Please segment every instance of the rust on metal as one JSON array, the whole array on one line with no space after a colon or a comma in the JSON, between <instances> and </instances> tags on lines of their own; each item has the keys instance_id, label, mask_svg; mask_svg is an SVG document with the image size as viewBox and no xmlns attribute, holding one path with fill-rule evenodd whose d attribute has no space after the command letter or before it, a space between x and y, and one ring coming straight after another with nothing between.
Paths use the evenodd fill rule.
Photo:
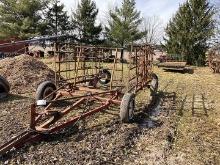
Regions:
<instances>
[{"instance_id":1,"label":"rust on metal","mask_svg":"<svg viewBox=\"0 0 220 165\"><path fill-rule=\"evenodd\" d=\"M43 108L35 103L32 104L30 110L30 129L19 135L0 147L0 155L5 153L13 148L17 148L22 146L25 143L41 139L42 135L56 132L76 123L80 120L99 112L113 105L120 105L124 93L128 92L136 94L145 87L147 87L152 79L153 48L149 45L144 45L132 46L129 50L128 65L120 61L120 56L122 48L113 48L89 46L58 43L55 46L55 55L54 59L55 67L55 82L57 89L43 99L45 100L54 94L56 95L53 100L47 101L47 105ZM98 81L104 77L101 74L104 69L109 70L111 75L109 82L104 85L99 85ZM57 110L54 106L59 103L67 100L69 104ZM93 106L83 110L79 108L87 103L91 103ZM113 62L107 63L113 60Z\"/></svg>"}]
</instances>

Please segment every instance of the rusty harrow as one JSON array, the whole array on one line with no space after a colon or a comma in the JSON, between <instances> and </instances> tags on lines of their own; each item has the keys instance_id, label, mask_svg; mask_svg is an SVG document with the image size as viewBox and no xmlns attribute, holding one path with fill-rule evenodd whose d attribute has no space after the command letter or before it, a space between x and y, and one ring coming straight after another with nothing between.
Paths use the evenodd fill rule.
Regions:
<instances>
[{"instance_id":1,"label":"rusty harrow","mask_svg":"<svg viewBox=\"0 0 220 165\"><path fill-rule=\"evenodd\" d=\"M36 102L31 105L30 114L30 125L29 129L11 140L0 147L0 155L4 154L14 148L18 148L22 146L26 143L37 141L42 139L45 134L49 134L57 132L80 121L113 105L116 105L120 107L119 115L122 122L131 122L134 116L135 102L135 97L138 92L145 88L149 88L153 96L158 87L158 78L152 71L153 50L149 45L131 46L127 55L127 64L120 62L122 48L111 48L73 45L69 44L57 44L55 47L55 61L54 65L56 73L55 78L55 82L46 81L39 85L36 94ZM58 104L64 104L66 105L56 108Z\"/></svg>"}]
</instances>

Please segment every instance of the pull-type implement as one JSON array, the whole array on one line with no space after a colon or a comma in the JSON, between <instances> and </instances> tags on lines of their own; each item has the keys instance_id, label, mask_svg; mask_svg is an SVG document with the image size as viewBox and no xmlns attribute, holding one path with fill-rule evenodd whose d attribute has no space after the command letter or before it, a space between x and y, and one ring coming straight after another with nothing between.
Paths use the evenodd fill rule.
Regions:
<instances>
[{"instance_id":1,"label":"pull-type implement","mask_svg":"<svg viewBox=\"0 0 220 165\"><path fill-rule=\"evenodd\" d=\"M55 69L55 82L47 81L41 83L38 88L36 94L36 103L32 104L30 110L30 125L29 129L11 140L0 147L0 155L4 154L14 148L18 148L27 143L41 140L45 134L51 134L74 124L83 119L106 109L113 105L119 106L120 110L119 115L122 122L128 123L133 120L135 105L135 97L137 93L145 88L149 88L151 92L152 97L158 89L158 78L152 71L153 49L148 45L131 46L127 55L127 63L123 62L120 57L122 50L121 48L111 48L73 45L67 44L55 45L55 61L54 65ZM63 106L56 106L63 103Z\"/></svg>"}]
</instances>

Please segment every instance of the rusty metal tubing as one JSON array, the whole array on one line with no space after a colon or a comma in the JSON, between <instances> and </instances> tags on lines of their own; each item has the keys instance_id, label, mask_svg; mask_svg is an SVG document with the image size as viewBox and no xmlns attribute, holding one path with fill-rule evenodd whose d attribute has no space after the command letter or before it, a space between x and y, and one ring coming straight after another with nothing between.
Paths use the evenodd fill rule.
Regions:
<instances>
[{"instance_id":1,"label":"rusty metal tubing","mask_svg":"<svg viewBox=\"0 0 220 165\"><path fill-rule=\"evenodd\" d=\"M81 96L78 96L69 98L61 99L57 100L47 101L47 103L54 103L60 101L64 101L78 99L88 97L85 95ZM109 94L116 92L118 90L110 90L112 91L107 91L98 93L94 93L89 96L94 96L99 95L106 94L110 93Z\"/></svg>"},{"instance_id":2,"label":"rusty metal tubing","mask_svg":"<svg viewBox=\"0 0 220 165\"><path fill-rule=\"evenodd\" d=\"M44 99L46 99L50 97L52 95L66 86L70 84L71 83L66 83L68 84L65 84L54 91L45 97Z\"/></svg>"},{"instance_id":3,"label":"rusty metal tubing","mask_svg":"<svg viewBox=\"0 0 220 165\"><path fill-rule=\"evenodd\" d=\"M62 94L61 93L57 93L56 97L52 100L56 100L60 98L61 96L62 98ZM49 103L45 109L46 110L50 108L52 104L53 103Z\"/></svg>"},{"instance_id":4,"label":"rusty metal tubing","mask_svg":"<svg viewBox=\"0 0 220 165\"><path fill-rule=\"evenodd\" d=\"M47 133L52 133L64 128L75 123L81 119L85 118L99 112L108 107L112 104L120 105L121 101L118 97L122 93L117 89L115 90L105 91L80 87L76 87L76 80L78 75L79 63L79 57L75 62L75 82L71 83L66 83L43 99L46 99L55 93L59 91L55 100L48 101L49 105L45 108L44 112L38 113L36 111L36 104L31 104L31 110L30 115L31 113L30 129L22 133L0 147L0 155L5 153L14 147L16 148L22 146L24 143L38 140L42 138L42 133L46 132ZM134 91L135 94L145 87L149 81L146 77L145 73L148 73L149 68L145 66L150 57L149 49L151 48L144 46L146 47L135 47L134 51L135 55L135 62L136 66L131 69L136 69L136 84L130 87L137 90ZM80 115L72 117L67 121L63 123L56 126L55 123L69 113L75 108L84 102L87 99L91 99L89 100L95 99L99 101L101 105ZM61 111L57 111L49 110L51 104L60 101L65 101L67 100L78 100L74 104L68 107ZM96 47L90 47L80 45L82 46L76 46L77 52L77 56L82 56L84 50L90 49L101 50ZM140 67L138 62L142 59L139 57L144 55L145 59L144 60L144 68L143 72L139 76ZM57 99L62 96L62 89L69 85L69 91L65 90L66 94L72 98ZM38 123L44 115L49 115L47 116L53 115L49 119L42 124ZM78 96L75 90L79 91L92 92L88 95L84 95ZM116 50L116 58L119 48L101 48L104 49L109 49ZM110 98L103 98L99 95L108 95L113 96ZM61 62L60 59L60 53L58 53L59 67ZM116 63L117 58L114 62L113 76ZM110 86L112 87L112 83L113 77L111 78L111 82ZM56 82L57 84L57 78L55 75ZM75 91L75 96L73 96ZM100 66L100 59L99 64ZM36 125L39 124L40 126Z\"/></svg>"},{"instance_id":5,"label":"rusty metal tubing","mask_svg":"<svg viewBox=\"0 0 220 165\"><path fill-rule=\"evenodd\" d=\"M55 117L56 116L53 116L45 122L39 126L37 128L36 125L37 122L34 115L34 117L31 117L32 120L35 120L30 122L34 124L33 126L32 124L32 129L39 131L47 130L45 129L50 126L52 124L53 124L61 118L66 114L68 113L74 108L80 104L86 99L84 98L83 98L81 99L76 102L70 107L69 107L64 110L60 112L56 111L59 116ZM45 111L44 114L46 115L50 114L50 111ZM36 107L34 107L33 111L36 111ZM39 119L39 117L43 116L41 115L36 117L38 118L36 119ZM32 114L34 114L33 112Z\"/></svg>"},{"instance_id":6,"label":"rusty metal tubing","mask_svg":"<svg viewBox=\"0 0 220 165\"><path fill-rule=\"evenodd\" d=\"M104 98L96 96L94 96L94 98L103 102L104 101L110 100L108 98ZM119 105L121 104L121 100L115 100L113 99L109 101L111 102L111 103Z\"/></svg>"},{"instance_id":7,"label":"rusty metal tubing","mask_svg":"<svg viewBox=\"0 0 220 165\"><path fill-rule=\"evenodd\" d=\"M60 112L59 112L57 116L53 116L47 121L34 129L38 130L36 131L46 131L48 134L48 131L51 130L47 128L56 122L60 119L65 115L67 114L73 109L82 103L87 99L91 99L92 97L92 95L89 95L87 96L83 98L82 98L76 102L70 107L69 107L64 110ZM111 103L115 103L118 101L112 101L118 97L118 93L116 93L110 98L105 100L104 105L107 104L107 101L110 105ZM82 115L81 114L80 118L82 117L82 118L87 117L87 113ZM79 119L78 117L76 117L73 119L73 123L74 121ZM97 110L94 110L94 114L96 111ZM97 111L97 112L101 110L102 109L98 110ZM105 108L105 107L106 106L102 107ZM90 111L93 112L93 110ZM89 112L88 115L90 114Z\"/></svg>"},{"instance_id":8,"label":"rusty metal tubing","mask_svg":"<svg viewBox=\"0 0 220 165\"><path fill-rule=\"evenodd\" d=\"M89 111L90 112L87 112L79 116L71 118L70 120L62 124L60 124L60 125L50 129L48 129L48 133L52 133L64 128L69 126L73 124L79 120L80 119L82 119L92 115L99 112L108 107L111 103L111 99L114 99L116 96L108 100L102 105L101 106Z\"/></svg>"},{"instance_id":9,"label":"rusty metal tubing","mask_svg":"<svg viewBox=\"0 0 220 165\"><path fill-rule=\"evenodd\" d=\"M6 154L6 153L11 151L13 148L16 149L20 148L26 144L29 143L36 142L43 139L44 138L43 134L38 133L33 130L27 130L23 132L12 139L4 144L5 145L0 146L0 155L2 155Z\"/></svg>"},{"instance_id":10,"label":"rusty metal tubing","mask_svg":"<svg viewBox=\"0 0 220 165\"><path fill-rule=\"evenodd\" d=\"M2 155L6 153L6 152L10 150L17 145L20 145L18 144L22 143L28 138L34 134L34 132L26 131L22 133L12 139L0 147L0 155Z\"/></svg>"},{"instance_id":11,"label":"rusty metal tubing","mask_svg":"<svg viewBox=\"0 0 220 165\"><path fill-rule=\"evenodd\" d=\"M34 129L36 121L35 120L36 112L35 114L36 104L31 104L31 108L30 117L31 115L30 122L30 128L33 129Z\"/></svg>"},{"instance_id":12,"label":"rusty metal tubing","mask_svg":"<svg viewBox=\"0 0 220 165\"><path fill-rule=\"evenodd\" d=\"M64 116L64 115L68 114L71 110L80 104L84 101L85 101L86 98L82 98L79 100L70 107L69 107L60 113L60 115Z\"/></svg>"},{"instance_id":13,"label":"rusty metal tubing","mask_svg":"<svg viewBox=\"0 0 220 165\"><path fill-rule=\"evenodd\" d=\"M43 99L46 99L50 97L50 96L62 89L66 86L75 84L73 83L67 83L63 85L48 95ZM112 92L117 90L111 90ZM77 82L77 83L81 83L82 82ZM78 88L77 86L76 89ZM81 81L83 82L85 81ZM80 88L81 88L81 87L80 86ZM110 92L110 91L109 90L109 92Z\"/></svg>"},{"instance_id":14,"label":"rusty metal tubing","mask_svg":"<svg viewBox=\"0 0 220 165\"><path fill-rule=\"evenodd\" d=\"M40 126L35 129L38 131L43 131L48 130L45 128L49 127L49 126L57 121L65 115L69 113L72 109L76 107L80 104L84 102L84 100L91 98L94 96L97 96L97 94L89 94L91 95L81 96L76 98L80 98L81 99L76 102L71 106L60 112L58 112L56 111L58 115L57 117L54 116L50 118L50 119ZM31 121L32 125L31 126L32 129L34 129L36 122L35 118L36 117L31 117L32 120L35 120L35 121ZM112 103L117 103L120 101L117 101L111 98L105 100L106 102L106 100L111 102ZM34 106L32 106L32 110L31 114L35 115L35 112L32 111L36 111L36 107ZM118 97L118 93L117 92L113 94L112 92L111 92L113 96L113 98L117 98ZM50 114L50 111L48 110L42 113L46 114ZM42 116L41 114L40 117ZM39 115L38 118L39 120ZM104 93L106 93L105 91ZM100 94L99 92L98 94ZM101 94L103 94L102 92Z\"/></svg>"}]
</instances>

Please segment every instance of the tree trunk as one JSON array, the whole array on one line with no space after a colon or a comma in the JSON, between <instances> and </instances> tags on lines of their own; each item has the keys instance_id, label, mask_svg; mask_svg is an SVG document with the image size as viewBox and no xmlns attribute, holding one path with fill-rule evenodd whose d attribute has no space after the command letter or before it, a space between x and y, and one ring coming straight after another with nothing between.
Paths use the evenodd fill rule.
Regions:
<instances>
[{"instance_id":1,"label":"tree trunk","mask_svg":"<svg viewBox=\"0 0 220 165\"><path fill-rule=\"evenodd\" d=\"M124 43L122 42L121 46L123 49L121 49L121 53L120 62L122 62L123 64L124 60L124 49L123 46L124 48Z\"/></svg>"}]
</instances>

